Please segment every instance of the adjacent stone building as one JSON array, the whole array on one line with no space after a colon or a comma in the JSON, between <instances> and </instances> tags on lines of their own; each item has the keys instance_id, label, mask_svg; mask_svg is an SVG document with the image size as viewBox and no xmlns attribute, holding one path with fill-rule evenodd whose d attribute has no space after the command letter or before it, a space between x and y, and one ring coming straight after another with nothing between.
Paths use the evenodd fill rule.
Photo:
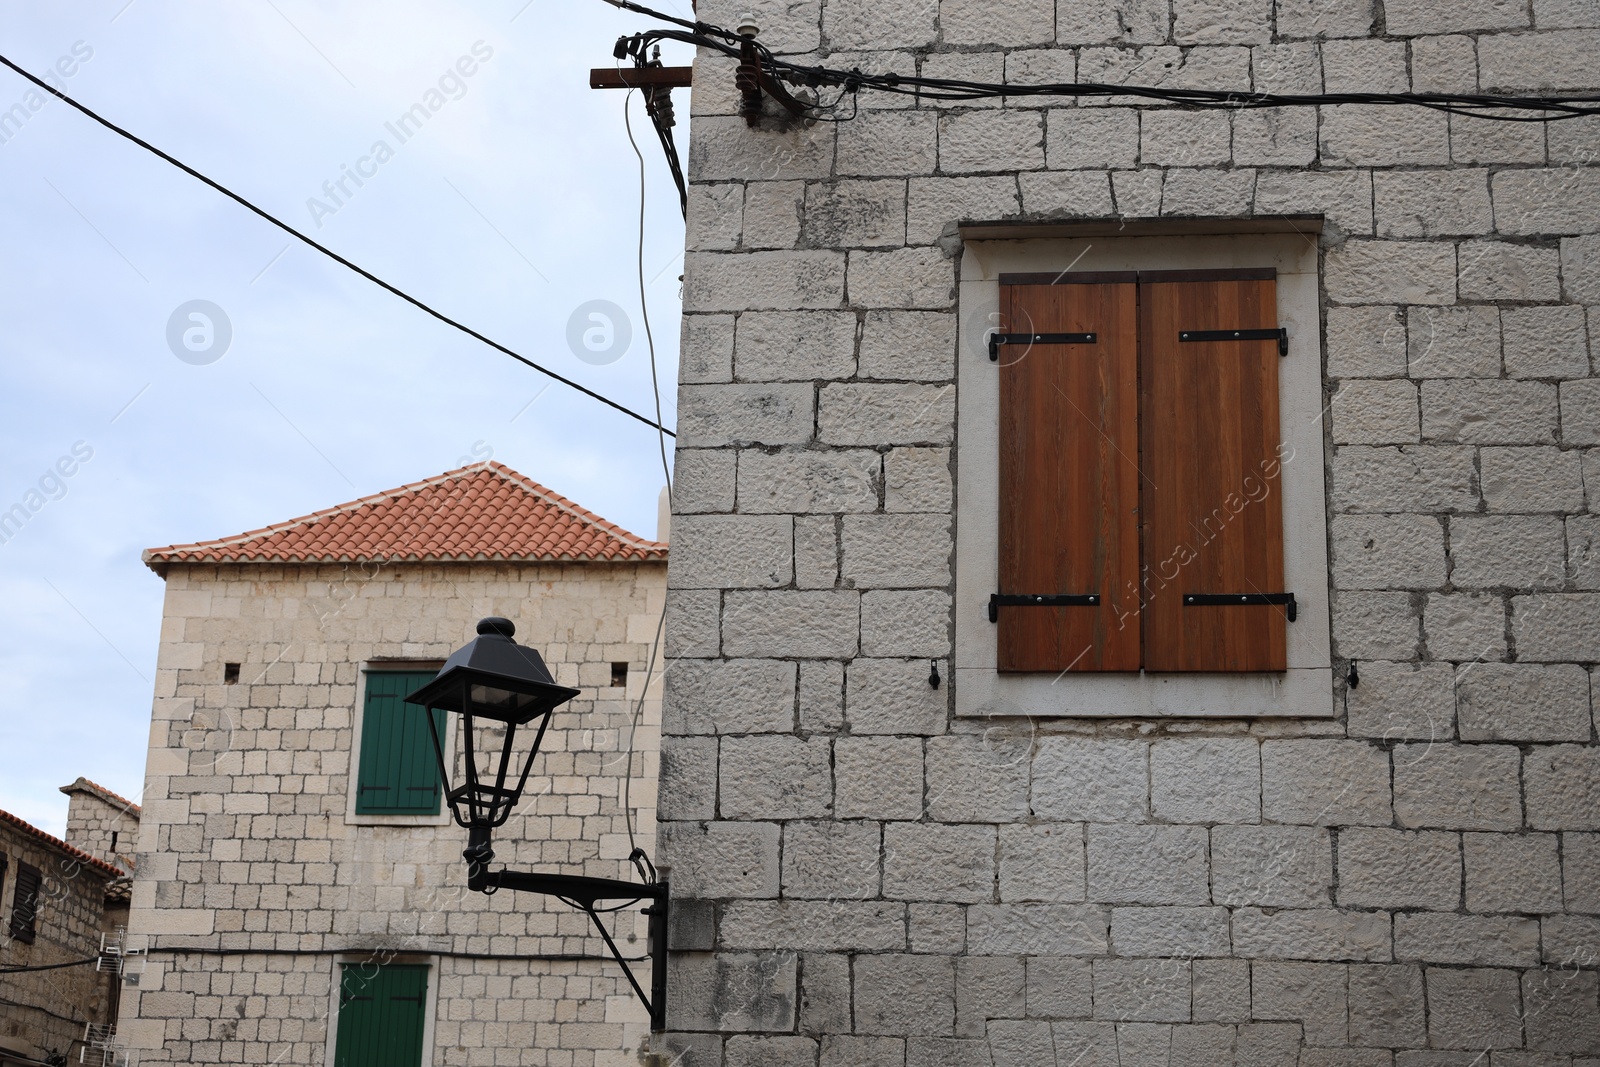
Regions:
<instances>
[{"instance_id":1,"label":"adjacent stone building","mask_svg":"<svg viewBox=\"0 0 1600 1067\"><path fill-rule=\"evenodd\" d=\"M922 1067L1592 1065L1600 1062L1600 758L1592 697L1600 644L1600 167L1600 120L1517 123L1365 103L1199 111L1144 97L995 97L954 102L863 90L827 122L744 121L732 61L702 50L693 77L688 235L659 819L677 908L668 1051L695 1067ZM1308 94L1360 91L1529 94L1600 89L1600 6L1580 0L784 0L703 0L697 17L727 27L752 8L763 44L797 62L995 83L1090 82ZM1254 457L1230 488L1215 465ZM994 333L1048 337L989 347Z\"/></svg>"},{"instance_id":2,"label":"adjacent stone building","mask_svg":"<svg viewBox=\"0 0 1600 1067\"><path fill-rule=\"evenodd\" d=\"M126 987L119 1043L142 1063L538 1064L590 1067L634 1062L649 1020L581 913L533 895L467 893L462 853L467 837L442 807L425 717L402 702L491 614L515 621L518 640L539 650L559 682L584 691L554 716L520 809L496 838L498 861L512 867L626 878L632 841L652 851L660 685L651 678L664 598L666 545L631 534L500 464L471 466L238 537L148 551L144 559L167 583L130 927L132 947L146 954L142 971ZM614 915L619 943L642 954L645 928L635 909Z\"/></svg>"},{"instance_id":3,"label":"adjacent stone building","mask_svg":"<svg viewBox=\"0 0 1600 1067\"><path fill-rule=\"evenodd\" d=\"M104 1026L115 1017L116 975L97 968L102 935L120 919L115 901L107 908L108 893L126 881L124 871L35 827L10 813L0 811L0 1067L72 1061L99 1062L93 1049L86 1048L87 1026Z\"/></svg>"}]
</instances>

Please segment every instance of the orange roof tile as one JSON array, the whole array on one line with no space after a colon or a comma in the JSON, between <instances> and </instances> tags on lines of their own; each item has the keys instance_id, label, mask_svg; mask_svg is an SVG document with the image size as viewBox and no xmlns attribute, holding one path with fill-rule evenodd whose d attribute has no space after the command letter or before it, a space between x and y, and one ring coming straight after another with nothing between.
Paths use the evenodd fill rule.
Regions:
<instances>
[{"instance_id":1,"label":"orange roof tile","mask_svg":"<svg viewBox=\"0 0 1600 1067\"><path fill-rule=\"evenodd\" d=\"M81 776L71 784L59 787L59 791L69 795L80 790L96 795L113 807L119 807L137 816L141 814L141 805L132 801L97 783Z\"/></svg>"},{"instance_id":2,"label":"orange roof tile","mask_svg":"<svg viewBox=\"0 0 1600 1067\"><path fill-rule=\"evenodd\" d=\"M479 561L665 561L668 545L640 538L497 462L468 466L266 528L223 539L145 550L142 560L160 575L172 563Z\"/></svg>"},{"instance_id":3,"label":"orange roof tile","mask_svg":"<svg viewBox=\"0 0 1600 1067\"><path fill-rule=\"evenodd\" d=\"M112 865L91 855L36 827L10 812L0 810L0 822L10 823L30 835L78 860L101 873L114 878L126 877L125 873Z\"/></svg>"}]
</instances>

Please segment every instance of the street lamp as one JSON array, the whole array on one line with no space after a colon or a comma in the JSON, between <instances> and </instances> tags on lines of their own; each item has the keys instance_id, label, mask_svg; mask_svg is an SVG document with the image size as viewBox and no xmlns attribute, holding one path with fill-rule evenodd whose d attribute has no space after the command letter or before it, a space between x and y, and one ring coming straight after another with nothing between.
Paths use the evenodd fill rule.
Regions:
<instances>
[{"instance_id":1,"label":"street lamp","mask_svg":"<svg viewBox=\"0 0 1600 1067\"><path fill-rule=\"evenodd\" d=\"M664 1030L668 885L660 880L641 849L630 858L651 876L643 882L489 868L494 858L490 831L504 824L519 801L554 710L579 695L579 690L556 684L538 651L514 642L515 625L505 618L491 617L478 622L476 638L450 655L434 680L404 699L425 708L444 792L456 822L469 830L468 846L463 855L468 862L467 888L490 895L502 888L551 895L587 913L650 1015L652 1030ZM596 903L605 900L635 901L648 899L651 993L647 996L597 913ZM464 777L452 786L452 765L432 711L441 710L460 716ZM538 720L532 743L521 753L516 752L518 731Z\"/></svg>"}]
</instances>

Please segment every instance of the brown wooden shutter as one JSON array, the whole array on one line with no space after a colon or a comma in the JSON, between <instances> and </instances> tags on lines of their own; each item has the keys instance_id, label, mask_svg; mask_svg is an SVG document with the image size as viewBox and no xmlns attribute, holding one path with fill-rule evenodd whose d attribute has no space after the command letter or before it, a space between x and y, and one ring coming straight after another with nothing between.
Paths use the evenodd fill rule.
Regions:
<instances>
[{"instance_id":1,"label":"brown wooden shutter","mask_svg":"<svg viewBox=\"0 0 1600 1067\"><path fill-rule=\"evenodd\" d=\"M999 595L1097 595L1100 603L1090 606L997 606L998 670L1015 672L1130 671L1139 669L1137 287L1133 274L1122 276L1002 276L1001 283L1002 328L1013 335L1095 333L1095 343L1022 343L998 348L1000 382Z\"/></svg>"},{"instance_id":2,"label":"brown wooden shutter","mask_svg":"<svg viewBox=\"0 0 1600 1067\"><path fill-rule=\"evenodd\" d=\"M1164 271L1140 273L1141 398L1145 583L1145 669L1151 671L1277 671L1286 669L1286 606L1260 603L1205 604L1211 596L1284 593L1283 503L1280 491L1278 339L1181 340L1180 333L1277 329L1275 273L1269 270L1235 272L1225 279ZM1185 602L1193 594L1201 603Z\"/></svg>"}]
</instances>

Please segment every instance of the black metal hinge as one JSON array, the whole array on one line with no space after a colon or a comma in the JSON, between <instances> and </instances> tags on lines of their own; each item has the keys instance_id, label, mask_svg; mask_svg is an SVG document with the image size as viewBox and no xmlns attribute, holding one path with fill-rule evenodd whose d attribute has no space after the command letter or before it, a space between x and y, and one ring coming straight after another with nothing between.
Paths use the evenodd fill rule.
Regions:
<instances>
[{"instance_id":1,"label":"black metal hinge","mask_svg":"<svg viewBox=\"0 0 1600 1067\"><path fill-rule=\"evenodd\" d=\"M1102 600L1098 594L991 594L988 612L990 623L998 622L998 607L1003 606L1034 607L1099 606Z\"/></svg>"},{"instance_id":2,"label":"black metal hinge","mask_svg":"<svg viewBox=\"0 0 1600 1067\"><path fill-rule=\"evenodd\" d=\"M1184 595L1183 602L1186 607L1199 606L1239 606L1280 605L1285 606L1288 622L1297 621L1297 605L1294 593L1203 594L1192 593Z\"/></svg>"},{"instance_id":3,"label":"black metal hinge","mask_svg":"<svg viewBox=\"0 0 1600 1067\"><path fill-rule=\"evenodd\" d=\"M1005 345L1060 344L1097 344L1097 333L993 333L989 335L988 345L989 359L998 362L999 347Z\"/></svg>"},{"instance_id":4,"label":"black metal hinge","mask_svg":"<svg viewBox=\"0 0 1600 1067\"><path fill-rule=\"evenodd\" d=\"M1283 328L1267 329L1179 331L1179 342L1211 342L1237 340L1277 340L1280 357L1288 355L1288 337L1287 330Z\"/></svg>"}]
</instances>

